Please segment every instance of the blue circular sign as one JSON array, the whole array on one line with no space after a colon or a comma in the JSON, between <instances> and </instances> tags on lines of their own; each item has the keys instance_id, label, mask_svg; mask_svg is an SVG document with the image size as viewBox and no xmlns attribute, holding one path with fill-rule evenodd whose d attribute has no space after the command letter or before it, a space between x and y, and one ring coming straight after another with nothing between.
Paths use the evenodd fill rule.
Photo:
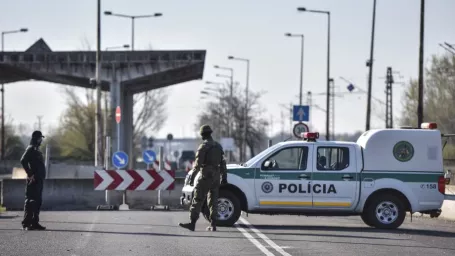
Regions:
<instances>
[{"instance_id":1,"label":"blue circular sign","mask_svg":"<svg viewBox=\"0 0 455 256\"><path fill-rule=\"evenodd\" d=\"M125 152L121 151L118 151L114 153L112 157L112 163L115 167L119 168L123 168L127 166L128 162L128 156Z\"/></svg>"},{"instance_id":2,"label":"blue circular sign","mask_svg":"<svg viewBox=\"0 0 455 256\"><path fill-rule=\"evenodd\" d=\"M144 152L143 150L142 158L143 156L143 161L147 164L151 164L156 161L156 153L152 150L145 150Z\"/></svg>"}]
</instances>

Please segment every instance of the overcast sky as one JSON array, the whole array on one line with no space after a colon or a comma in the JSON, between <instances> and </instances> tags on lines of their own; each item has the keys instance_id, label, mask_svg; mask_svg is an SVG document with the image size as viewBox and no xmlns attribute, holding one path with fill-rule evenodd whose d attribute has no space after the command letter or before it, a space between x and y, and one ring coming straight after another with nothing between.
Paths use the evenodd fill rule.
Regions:
<instances>
[{"instance_id":1,"label":"overcast sky","mask_svg":"<svg viewBox=\"0 0 455 256\"><path fill-rule=\"evenodd\" d=\"M288 38L283 35L287 32L305 34L304 91L312 90L313 94L324 93L326 84L327 22L326 16L308 13L297 13L296 6L331 11L332 27L331 72L339 91L346 91L347 83L338 78L344 77L354 82L356 86L366 90L368 70L364 63L369 57L372 9L373 0L296 0L276 1L269 0L243 1L176 0L158 1L134 0L127 1L103 0L101 9L126 14L151 14L157 12L163 13L163 17L136 21L135 50L148 49L150 45L156 50L193 49L206 49L207 53L204 80L224 82L215 76L218 71L212 65L232 66L235 70L235 80L245 86L245 63L227 60L228 55L251 59L250 89L267 91L261 102L268 110L264 114L267 119L273 119L273 131L280 132L283 123L285 129L289 130L289 113L281 105L298 104L300 56L300 42L298 38ZM96 42L96 0L66 0L0 0L0 31L28 27L29 33L7 35L5 42L5 51L23 51L40 38L44 39L53 50L82 50L85 38L94 50ZM385 73L388 66L399 72L404 78L395 77L396 81L408 82L411 77L417 78L418 70L420 0L379 0L377 8L377 13L373 91L375 97L385 102ZM42 115L45 127L58 124L59 117L65 107L58 84L30 81L6 85L6 113L13 116L15 122L32 125L37 122L37 116ZM194 136L194 125L199 107L200 91L206 86L203 81L194 81L169 87L168 119L163 129L154 136L163 137L168 133L173 133L175 137ZM454 17L455 0L431 0L426 3L425 59L427 63L431 54L443 54L444 50L437 45L445 41L455 43ZM366 95L347 95L342 98L335 98L335 132L351 132L365 129ZM102 48L131 43L131 24L128 20L116 17L102 16ZM317 131L325 132L325 113L314 108L311 120ZM394 88L394 115L399 115L401 107L402 85L396 84ZM314 96L313 102L325 108L325 96ZM384 121L373 115L372 127L384 127ZM386 108L376 103L373 110L382 116ZM284 123L280 115L283 110L285 115Z\"/></svg>"}]
</instances>

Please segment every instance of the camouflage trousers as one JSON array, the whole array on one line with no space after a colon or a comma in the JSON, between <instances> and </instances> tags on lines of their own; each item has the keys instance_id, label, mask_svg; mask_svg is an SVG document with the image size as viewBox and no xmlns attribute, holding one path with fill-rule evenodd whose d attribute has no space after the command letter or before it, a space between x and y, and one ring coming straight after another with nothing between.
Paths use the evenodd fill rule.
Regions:
<instances>
[{"instance_id":1,"label":"camouflage trousers","mask_svg":"<svg viewBox=\"0 0 455 256\"><path fill-rule=\"evenodd\" d=\"M218 197L219 193L220 181L220 177L219 173L214 172L214 175L201 175L198 180L198 181L194 190L194 194L190 208L190 220L197 220L200 214L202 206L207 197L207 205L209 209L210 214L209 218L210 222L216 221L217 215Z\"/></svg>"}]
</instances>

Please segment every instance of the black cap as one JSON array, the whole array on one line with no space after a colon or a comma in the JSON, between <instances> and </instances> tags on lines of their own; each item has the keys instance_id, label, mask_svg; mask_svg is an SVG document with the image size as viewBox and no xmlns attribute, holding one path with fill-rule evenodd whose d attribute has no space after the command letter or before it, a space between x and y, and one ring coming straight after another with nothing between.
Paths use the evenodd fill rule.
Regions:
<instances>
[{"instance_id":1,"label":"black cap","mask_svg":"<svg viewBox=\"0 0 455 256\"><path fill-rule=\"evenodd\" d=\"M44 138L44 137L41 132L42 131L34 131L32 134L32 138Z\"/></svg>"}]
</instances>

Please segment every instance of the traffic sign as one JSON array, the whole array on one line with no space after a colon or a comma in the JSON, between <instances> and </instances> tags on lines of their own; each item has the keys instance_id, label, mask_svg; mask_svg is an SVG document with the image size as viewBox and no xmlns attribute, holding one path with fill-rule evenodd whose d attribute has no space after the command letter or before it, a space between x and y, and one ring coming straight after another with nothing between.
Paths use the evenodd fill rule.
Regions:
<instances>
[{"instance_id":1,"label":"traffic sign","mask_svg":"<svg viewBox=\"0 0 455 256\"><path fill-rule=\"evenodd\" d=\"M143 152L143 156L142 154L143 159L146 164L150 164L154 162L156 159L156 153L152 150L146 150L144 151Z\"/></svg>"},{"instance_id":2,"label":"traffic sign","mask_svg":"<svg viewBox=\"0 0 455 256\"><path fill-rule=\"evenodd\" d=\"M127 166L128 162L128 156L125 152L121 151L118 151L113 154L112 161L113 165L118 168L123 168Z\"/></svg>"},{"instance_id":3,"label":"traffic sign","mask_svg":"<svg viewBox=\"0 0 455 256\"><path fill-rule=\"evenodd\" d=\"M121 120L121 111L120 106L117 106L116 109L115 116L117 124L119 124Z\"/></svg>"},{"instance_id":4,"label":"traffic sign","mask_svg":"<svg viewBox=\"0 0 455 256\"><path fill-rule=\"evenodd\" d=\"M302 123L298 123L294 125L293 132L294 136L298 138L302 138L302 133L307 132L309 132L309 128L306 124Z\"/></svg>"},{"instance_id":5,"label":"traffic sign","mask_svg":"<svg viewBox=\"0 0 455 256\"><path fill-rule=\"evenodd\" d=\"M303 106L295 105L297 106L293 106L293 121L298 121L300 122L305 121L309 121L309 106Z\"/></svg>"}]
</instances>

